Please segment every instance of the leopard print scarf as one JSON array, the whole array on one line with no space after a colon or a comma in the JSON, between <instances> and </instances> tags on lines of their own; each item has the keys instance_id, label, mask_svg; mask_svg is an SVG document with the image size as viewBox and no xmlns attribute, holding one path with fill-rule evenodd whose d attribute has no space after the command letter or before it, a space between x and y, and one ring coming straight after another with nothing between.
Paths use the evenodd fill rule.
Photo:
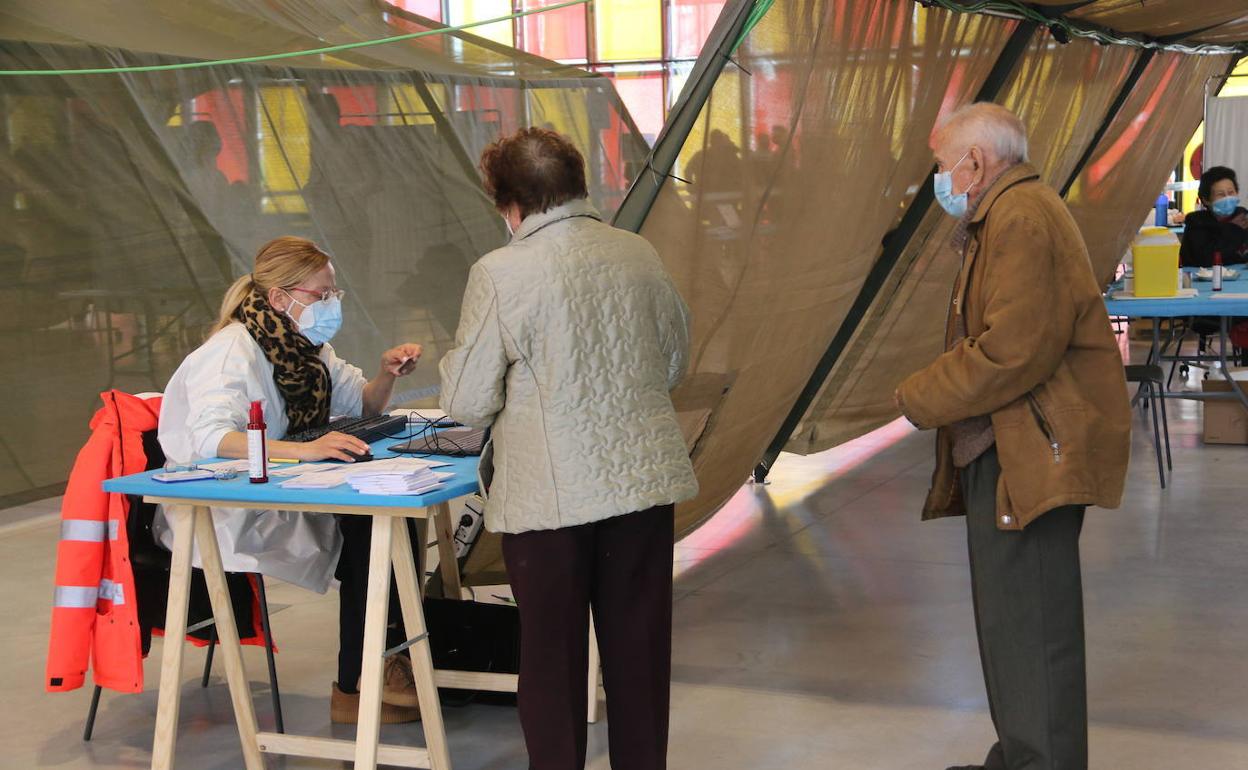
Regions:
<instances>
[{"instance_id":1,"label":"leopard print scarf","mask_svg":"<svg viewBox=\"0 0 1248 770\"><path fill-rule=\"evenodd\" d=\"M283 399L289 424L288 434L326 425L329 421L332 389L332 383L327 366L319 356L322 345L314 345L303 335L298 332L293 321L286 315L277 311L258 290L253 289L240 306L235 315L259 346L274 369L274 381Z\"/></svg>"}]
</instances>

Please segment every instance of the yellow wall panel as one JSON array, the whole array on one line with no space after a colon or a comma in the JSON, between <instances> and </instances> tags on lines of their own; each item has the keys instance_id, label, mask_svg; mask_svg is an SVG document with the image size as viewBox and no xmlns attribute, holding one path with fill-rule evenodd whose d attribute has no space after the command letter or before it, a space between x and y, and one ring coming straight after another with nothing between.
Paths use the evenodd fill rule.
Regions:
<instances>
[{"instance_id":1,"label":"yellow wall panel","mask_svg":"<svg viewBox=\"0 0 1248 770\"><path fill-rule=\"evenodd\" d=\"M569 94L578 93L561 89L547 89L537 88L524 91L527 97L530 114L530 123L535 126L548 126L570 138L582 153L588 153L593 145L590 129L588 113L585 106L588 102L582 99L569 98Z\"/></svg>"},{"instance_id":2,"label":"yellow wall panel","mask_svg":"<svg viewBox=\"0 0 1248 770\"><path fill-rule=\"evenodd\" d=\"M310 155L306 114L298 92L294 88L277 86L263 88L259 90L260 164L264 184L263 209L271 213L298 213L306 211L306 204L299 190L308 180L310 168Z\"/></svg>"},{"instance_id":3,"label":"yellow wall panel","mask_svg":"<svg viewBox=\"0 0 1248 770\"><path fill-rule=\"evenodd\" d=\"M654 0L598 0L595 5L595 23L598 61L656 60L662 58L662 38L661 5Z\"/></svg>"},{"instance_id":4,"label":"yellow wall panel","mask_svg":"<svg viewBox=\"0 0 1248 770\"><path fill-rule=\"evenodd\" d=\"M421 97L417 87L410 85L400 85L387 89L386 93L392 109L383 122L387 125L429 125L435 123L429 108Z\"/></svg>"},{"instance_id":5,"label":"yellow wall panel","mask_svg":"<svg viewBox=\"0 0 1248 770\"><path fill-rule=\"evenodd\" d=\"M512 15L511 0L455 0L450 5L450 25L455 26L495 18L499 18ZM472 28L466 32L509 46L514 46L513 26L511 20Z\"/></svg>"}]
</instances>

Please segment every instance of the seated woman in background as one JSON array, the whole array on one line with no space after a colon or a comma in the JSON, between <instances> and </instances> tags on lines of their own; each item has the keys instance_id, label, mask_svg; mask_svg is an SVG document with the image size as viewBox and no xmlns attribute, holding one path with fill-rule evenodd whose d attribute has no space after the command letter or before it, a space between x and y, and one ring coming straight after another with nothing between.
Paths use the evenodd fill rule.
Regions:
<instances>
[{"instance_id":1,"label":"seated woman in background","mask_svg":"<svg viewBox=\"0 0 1248 770\"><path fill-rule=\"evenodd\" d=\"M341 297L329 256L309 240L290 236L270 240L256 255L253 272L237 280L227 291L217 323L205 343L186 358L168 383L160 415L159 440L168 459L180 465L214 457L245 458L248 450L245 430L251 401L263 402L271 456L307 461L350 460L369 451L367 443L336 431L304 444L281 440L288 434L326 425L331 416L377 415L389 404L396 378L412 372L422 352L420 345L404 344L383 353L379 372L370 382L359 369L338 357L328 343L341 325ZM341 582L337 680L332 689L331 720L354 723L357 719L371 530L370 517L214 508L213 515L226 570L259 572L323 593L334 576ZM382 718L385 723L414 721L420 717L408 656L395 654L386 660ZM387 647L405 640L393 583Z\"/></svg>"},{"instance_id":2,"label":"seated woman in background","mask_svg":"<svg viewBox=\"0 0 1248 770\"><path fill-rule=\"evenodd\" d=\"M1224 265L1248 262L1248 210L1239 205L1239 189L1235 170L1222 166L1214 166L1201 175L1198 194L1203 208L1186 216L1180 254L1180 264L1185 267L1212 267L1215 253L1220 252Z\"/></svg>"}]
</instances>

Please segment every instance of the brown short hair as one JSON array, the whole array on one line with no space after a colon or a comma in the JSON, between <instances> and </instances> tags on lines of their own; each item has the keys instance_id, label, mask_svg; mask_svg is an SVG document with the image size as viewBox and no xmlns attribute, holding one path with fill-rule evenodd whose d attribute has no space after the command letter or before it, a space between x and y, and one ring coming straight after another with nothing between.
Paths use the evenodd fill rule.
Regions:
<instances>
[{"instance_id":1,"label":"brown short hair","mask_svg":"<svg viewBox=\"0 0 1248 770\"><path fill-rule=\"evenodd\" d=\"M522 217L541 213L575 199L588 197L583 156L568 139L555 131L539 128L525 128L495 141L483 151L480 162L485 191L493 200L497 208L502 209L514 204L518 206Z\"/></svg>"}]
</instances>

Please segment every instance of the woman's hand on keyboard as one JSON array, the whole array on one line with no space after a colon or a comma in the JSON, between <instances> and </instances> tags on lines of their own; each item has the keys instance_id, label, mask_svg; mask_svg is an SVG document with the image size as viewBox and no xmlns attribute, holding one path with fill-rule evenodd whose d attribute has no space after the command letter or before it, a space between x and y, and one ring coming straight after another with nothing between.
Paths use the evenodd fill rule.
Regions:
<instances>
[{"instance_id":1,"label":"woman's hand on keyboard","mask_svg":"<svg viewBox=\"0 0 1248 770\"><path fill-rule=\"evenodd\" d=\"M307 461L315 461L333 459L351 462L357 457L368 454L370 449L369 445L360 439L340 432L330 432L315 440L297 445L299 449L299 459Z\"/></svg>"}]
</instances>

